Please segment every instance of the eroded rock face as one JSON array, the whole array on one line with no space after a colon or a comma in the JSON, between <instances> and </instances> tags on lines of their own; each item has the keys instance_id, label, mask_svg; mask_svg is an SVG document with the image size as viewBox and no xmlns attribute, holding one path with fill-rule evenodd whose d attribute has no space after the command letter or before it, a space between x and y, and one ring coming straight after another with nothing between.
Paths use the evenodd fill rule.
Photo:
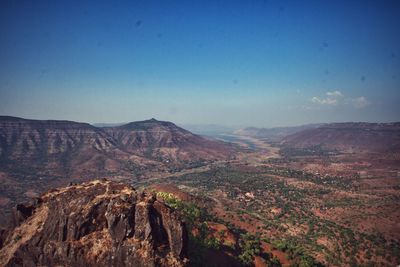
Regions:
<instances>
[{"instance_id":1,"label":"eroded rock face","mask_svg":"<svg viewBox=\"0 0 400 267\"><path fill-rule=\"evenodd\" d=\"M0 266L55 266L59 265L66 266L186 266L186 258L187 234L183 223L175 212L149 194L144 193L139 194L132 188L123 184L106 181L94 181L51 191L41 196L36 205L28 207L19 207L14 227L5 236L0 252Z\"/></svg>"}]
</instances>

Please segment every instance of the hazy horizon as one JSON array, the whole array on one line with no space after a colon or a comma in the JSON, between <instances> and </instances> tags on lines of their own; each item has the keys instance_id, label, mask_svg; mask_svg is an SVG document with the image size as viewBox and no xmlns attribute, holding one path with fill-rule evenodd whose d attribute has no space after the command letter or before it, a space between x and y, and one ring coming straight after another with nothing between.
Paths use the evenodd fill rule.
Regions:
<instances>
[{"instance_id":1,"label":"hazy horizon","mask_svg":"<svg viewBox=\"0 0 400 267\"><path fill-rule=\"evenodd\" d=\"M400 35L398 31L400 24L400 3L395 1L323 1L251 1L189 1L141 1L117 3L64 2L44 1L26 2L5 0L0 5L0 114L33 119L55 119L97 123L114 123L135 121L153 118L174 122L179 125L206 125L271 127L292 126L314 123L355 121L376 122L389 122L400 121Z\"/></svg>"},{"instance_id":2,"label":"hazy horizon","mask_svg":"<svg viewBox=\"0 0 400 267\"><path fill-rule=\"evenodd\" d=\"M278 128L295 127L311 125L318 124L343 123L400 123L400 121L353 121L333 121L315 122L300 124L292 124L292 125L281 123L283 124L277 125L268 126L262 125L230 124L202 123L177 123L173 121L168 121L175 124L180 127L190 130L197 129L198 131L209 130L213 128L224 129L228 129L232 130L239 129L255 127L256 128ZM50 120L69 121L81 123L87 123L96 127L108 127L119 126L130 123L143 121L150 120L154 119L158 121L166 121L156 118L146 118L121 122L96 122L73 120L53 118L52 119L46 118L41 118L21 117L10 115L0 114L0 116L9 117L13 117L25 119L30 120Z\"/></svg>"}]
</instances>

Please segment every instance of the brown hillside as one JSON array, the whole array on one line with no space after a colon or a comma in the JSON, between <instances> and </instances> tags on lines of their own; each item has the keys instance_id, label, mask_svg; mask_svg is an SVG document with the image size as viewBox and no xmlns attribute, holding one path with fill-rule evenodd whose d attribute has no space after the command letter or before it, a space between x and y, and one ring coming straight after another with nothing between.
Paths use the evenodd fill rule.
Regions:
<instances>
[{"instance_id":1,"label":"brown hillside","mask_svg":"<svg viewBox=\"0 0 400 267\"><path fill-rule=\"evenodd\" d=\"M305 148L315 146L321 146L328 149L335 149L343 151L354 152L364 151L373 152L400 152L400 123L335 123L333 124L327 124L314 129L308 129L288 136L283 139L282 144L300 148Z\"/></svg>"}]
</instances>

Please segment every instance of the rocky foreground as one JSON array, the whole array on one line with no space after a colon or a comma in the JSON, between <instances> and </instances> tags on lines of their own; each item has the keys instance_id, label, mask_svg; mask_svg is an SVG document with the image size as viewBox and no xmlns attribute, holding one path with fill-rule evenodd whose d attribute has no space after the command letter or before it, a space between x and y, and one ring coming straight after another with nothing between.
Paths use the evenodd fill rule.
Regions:
<instances>
[{"instance_id":1,"label":"rocky foreground","mask_svg":"<svg viewBox=\"0 0 400 267\"><path fill-rule=\"evenodd\" d=\"M137 192L130 186L114 182L97 180L92 182L56 189L43 194L34 205L18 205L14 211L10 229L2 232L0 256L0 266L185 266L187 262L186 256L187 246L187 235L184 224L173 210L150 194Z\"/></svg>"}]
</instances>

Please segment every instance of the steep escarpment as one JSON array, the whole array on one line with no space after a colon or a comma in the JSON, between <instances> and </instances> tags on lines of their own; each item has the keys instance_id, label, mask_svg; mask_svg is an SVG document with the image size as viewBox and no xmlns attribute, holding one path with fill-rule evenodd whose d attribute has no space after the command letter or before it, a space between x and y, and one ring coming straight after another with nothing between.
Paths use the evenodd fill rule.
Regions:
<instances>
[{"instance_id":1,"label":"steep escarpment","mask_svg":"<svg viewBox=\"0 0 400 267\"><path fill-rule=\"evenodd\" d=\"M210 140L194 134L170 122L158 121L154 119L126 124L119 127L110 127L100 128L84 123L69 121L39 120L30 120L12 117L0 116L0 158L3 164L2 168L12 166L13 162L34 168L50 169L53 174L58 173L74 172L78 167L97 174L105 170L119 170L132 171L126 165L167 165L201 161L225 159L232 154L233 148L228 144L214 140ZM76 176L82 176L83 172L79 172Z\"/></svg>"},{"instance_id":2,"label":"steep escarpment","mask_svg":"<svg viewBox=\"0 0 400 267\"><path fill-rule=\"evenodd\" d=\"M53 176L71 174L79 167L84 173L85 169L90 170L103 171L107 166L111 170L122 165L112 158L112 154L117 158L124 158L124 153L119 150L115 145L115 141L103 131L86 123L81 123L69 121L39 120L32 120L10 117L0 117L0 157L1 161L0 170L13 172L13 169L18 169L21 173L25 172L30 173L41 173L50 172ZM114 164L110 164L111 160Z\"/></svg>"},{"instance_id":3,"label":"steep escarpment","mask_svg":"<svg viewBox=\"0 0 400 267\"><path fill-rule=\"evenodd\" d=\"M0 156L12 159L18 159L39 158L41 160L54 155L61 154L68 150L73 150L90 147L99 151L108 149L113 146L113 140L100 130L86 123L81 123L69 121L62 121L48 120L44 121L38 120L29 120L11 117L0 117Z\"/></svg>"},{"instance_id":4,"label":"steep escarpment","mask_svg":"<svg viewBox=\"0 0 400 267\"><path fill-rule=\"evenodd\" d=\"M225 143L214 140L210 140L192 133L169 122L152 119L151 120L141 121L129 123L121 126L115 127L104 128L107 133L113 138L120 149L133 154L163 162L182 162L180 161L190 162L202 160L226 159L233 151L232 147Z\"/></svg>"},{"instance_id":5,"label":"steep escarpment","mask_svg":"<svg viewBox=\"0 0 400 267\"><path fill-rule=\"evenodd\" d=\"M9 211L11 207L51 188L65 185L71 182L79 182L99 178L142 180L153 177L160 173L201 166L211 161L228 159L235 149L229 144L207 139L189 132L170 122L151 120L129 123L120 127L111 127L105 128L95 127L89 124L70 121L42 120L33 120L4 116L0 116L0 184L0 226L5 217L3 213Z\"/></svg>"},{"instance_id":6,"label":"steep escarpment","mask_svg":"<svg viewBox=\"0 0 400 267\"><path fill-rule=\"evenodd\" d=\"M7 231L2 233L2 246L0 252L0 266L139 266L186 266L186 259L187 235L184 224L173 210L157 200L153 195L145 193L138 193L132 188L124 184L98 180L92 182L75 185L50 191L42 195L33 206L18 206L14 211L13 226Z\"/></svg>"}]
</instances>

